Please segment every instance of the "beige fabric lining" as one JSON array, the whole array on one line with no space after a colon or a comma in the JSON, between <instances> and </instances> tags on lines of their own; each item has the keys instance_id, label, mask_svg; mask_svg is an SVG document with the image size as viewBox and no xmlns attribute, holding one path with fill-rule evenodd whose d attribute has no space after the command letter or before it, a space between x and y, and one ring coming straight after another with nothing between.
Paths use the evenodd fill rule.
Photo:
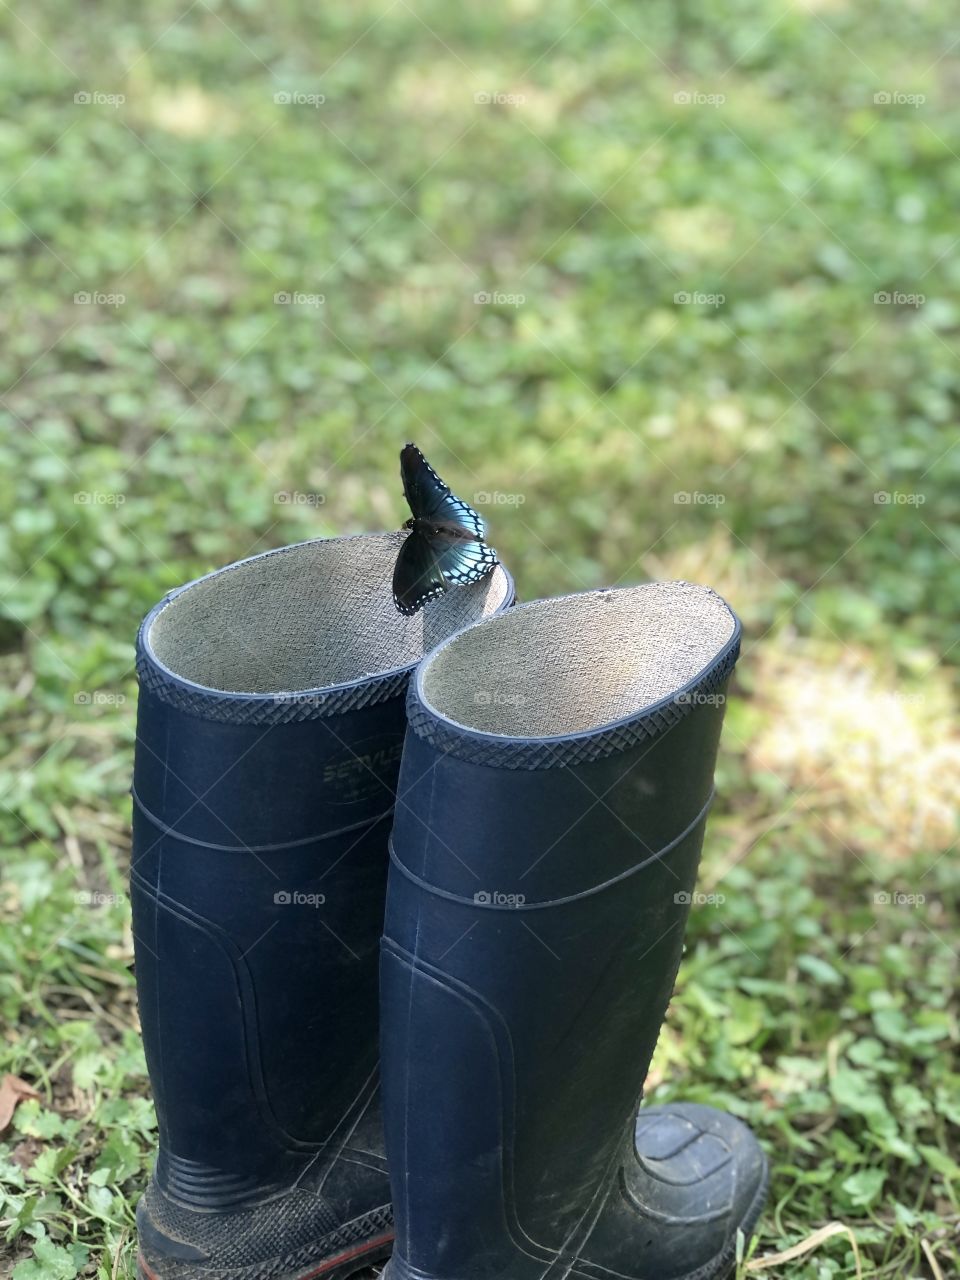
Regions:
<instances>
[{"instance_id":1,"label":"beige fabric lining","mask_svg":"<svg viewBox=\"0 0 960 1280\"><path fill-rule=\"evenodd\" d=\"M590 592L522 605L449 641L426 661L420 686L424 699L435 711L469 729L513 737L549 737L597 728L638 712L682 689L712 664L734 633L736 622L727 604L710 589L683 582L665 582L618 590Z\"/></svg>"},{"instance_id":2,"label":"beige fabric lining","mask_svg":"<svg viewBox=\"0 0 960 1280\"><path fill-rule=\"evenodd\" d=\"M187 588L159 611L145 640L160 663L177 675L208 688L232 692L274 693L318 689L396 670L419 660L423 653L461 627L499 609L508 593L508 578L500 566L479 583L455 587L410 618L400 615L392 599L392 573L404 532L312 541L286 548L232 566Z\"/></svg>"}]
</instances>

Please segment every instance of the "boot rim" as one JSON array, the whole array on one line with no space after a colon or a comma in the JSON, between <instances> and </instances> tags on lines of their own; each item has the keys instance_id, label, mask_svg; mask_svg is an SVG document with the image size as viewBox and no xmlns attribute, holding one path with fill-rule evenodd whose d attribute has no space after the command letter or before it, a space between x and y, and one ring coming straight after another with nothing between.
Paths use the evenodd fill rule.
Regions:
<instances>
[{"instance_id":1,"label":"boot rim","mask_svg":"<svg viewBox=\"0 0 960 1280\"><path fill-rule=\"evenodd\" d=\"M145 616L138 631L136 643L136 668L141 687L180 709L205 718L228 723L287 723L321 719L402 696L421 656L374 673L339 682L293 690L253 691L219 689L176 672L157 655L151 641L151 630L162 613L184 593L204 583L254 563L316 545L396 538L398 549L404 535L393 530L308 539L268 550L217 568L169 591ZM515 582L507 567L498 562L494 574L502 575L503 596L495 611L500 613L513 606L516 597Z\"/></svg>"},{"instance_id":2,"label":"boot rim","mask_svg":"<svg viewBox=\"0 0 960 1280\"><path fill-rule=\"evenodd\" d=\"M667 730L689 715L704 697L722 690L739 658L742 635L741 621L727 601L710 588L700 587L721 602L732 621L732 633L710 661L683 685L626 715L586 728L563 733L524 736L500 734L462 724L435 707L424 691L424 681L430 666L440 654L466 633L496 623L503 614L494 614L465 626L441 642L419 662L407 693L408 728L434 746L472 763L514 769L551 769L603 758L628 749ZM514 605L511 615L564 601L636 591L644 586L668 585L651 583L634 587L592 590Z\"/></svg>"}]
</instances>

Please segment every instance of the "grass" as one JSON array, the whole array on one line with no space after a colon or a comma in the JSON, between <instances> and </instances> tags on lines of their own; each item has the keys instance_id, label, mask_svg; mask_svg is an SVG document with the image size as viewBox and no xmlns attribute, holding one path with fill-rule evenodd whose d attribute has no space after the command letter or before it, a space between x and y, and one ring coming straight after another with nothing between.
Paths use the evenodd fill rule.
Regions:
<instances>
[{"instance_id":1,"label":"grass","mask_svg":"<svg viewBox=\"0 0 960 1280\"><path fill-rule=\"evenodd\" d=\"M724 738L720 788L681 978L647 1093L727 1105L754 1125L773 1157L773 1197L752 1260L801 1242L835 1218L853 1229L866 1274L890 1279L959 1274L956 789L958 785L955 606L960 588L958 366L956 15L945 1L650 2L514 0L465 9L388 0L320 6L238 0L76 5L1 7L0 393L0 705L2 1065L37 1088L0 1141L3 1245L14 1280L133 1276L132 1212L149 1164L154 1125L136 1023L125 878L135 697L131 650L137 621L165 590L219 563L303 537L400 524L397 448L412 437L465 498L487 499L494 543L527 598L598 584L680 575L718 586L743 616L748 637ZM855 1274L849 1237L843 1235L759 1274L818 1280Z\"/></svg>"}]
</instances>

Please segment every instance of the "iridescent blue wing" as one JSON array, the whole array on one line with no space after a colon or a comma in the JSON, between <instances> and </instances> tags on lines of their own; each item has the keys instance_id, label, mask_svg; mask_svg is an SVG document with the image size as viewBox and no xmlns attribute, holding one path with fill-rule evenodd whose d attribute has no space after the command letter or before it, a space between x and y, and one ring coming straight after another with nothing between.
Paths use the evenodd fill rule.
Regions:
<instances>
[{"instance_id":1,"label":"iridescent blue wing","mask_svg":"<svg viewBox=\"0 0 960 1280\"><path fill-rule=\"evenodd\" d=\"M494 550L478 540L460 537L442 532L427 534L415 528L401 545L394 570L393 593L397 610L408 616L414 614L426 603L442 595L449 587L479 581L493 571L498 561Z\"/></svg>"},{"instance_id":2,"label":"iridescent blue wing","mask_svg":"<svg viewBox=\"0 0 960 1280\"><path fill-rule=\"evenodd\" d=\"M443 594L446 588L442 572L427 535L415 530L409 534L400 547L394 570L393 583L393 595L396 608L403 614L409 616L414 614L427 602Z\"/></svg>"},{"instance_id":3,"label":"iridescent blue wing","mask_svg":"<svg viewBox=\"0 0 960 1280\"><path fill-rule=\"evenodd\" d=\"M482 542L485 536L485 525L478 513L464 501L456 496L432 468L416 445L408 442L401 452L400 459L404 493L414 518L456 525Z\"/></svg>"}]
</instances>

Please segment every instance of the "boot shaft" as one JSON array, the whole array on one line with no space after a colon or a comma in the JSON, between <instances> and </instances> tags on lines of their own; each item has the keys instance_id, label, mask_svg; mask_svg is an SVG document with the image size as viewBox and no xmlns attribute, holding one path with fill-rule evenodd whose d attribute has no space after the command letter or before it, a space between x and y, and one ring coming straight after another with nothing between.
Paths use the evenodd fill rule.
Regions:
<instances>
[{"instance_id":1,"label":"boot shaft","mask_svg":"<svg viewBox=\"0 0 960 1280\"><path fill-rule=\"evenodd\" d=\"M390 597L391 572L400 537L391 534L305 543L238 563L171 594L147 616L137 641L140 694L134 778L134 840L131 874L137 976L143 1036L161 1132L156 1184L179 1203L196 1209L235 1210L276 1195L325 1157L349 1149L376 1154L382 1140L369 1103L377 1086L377 954L382 925L389 833L405 723L403 693L423 646L512 599L512 584L504 571L431 605L414 619L399 616ZM323 1188L335 1206L337 1177L330 1175Z\"/></svg>"},{"instance_id":2,"label":"boot shaft","mask_svg":"<svg viewBox=\"0 0 960 1280\"><path fill-rule=\"evenodd\" d=\"M453 637L424 661L409 692L409 723L400 777L381 968L384 1103L398 1242L391 1273L442 1277L537 1272L556 1259L574 1255L603 1206L611 1174L632 1138L634 1112L676 975L709 803L727 679L737 658L740 626L718 596L686 584L656 584L627 591L594 593L523 606Z\"/></svg>"}]
</instances>

